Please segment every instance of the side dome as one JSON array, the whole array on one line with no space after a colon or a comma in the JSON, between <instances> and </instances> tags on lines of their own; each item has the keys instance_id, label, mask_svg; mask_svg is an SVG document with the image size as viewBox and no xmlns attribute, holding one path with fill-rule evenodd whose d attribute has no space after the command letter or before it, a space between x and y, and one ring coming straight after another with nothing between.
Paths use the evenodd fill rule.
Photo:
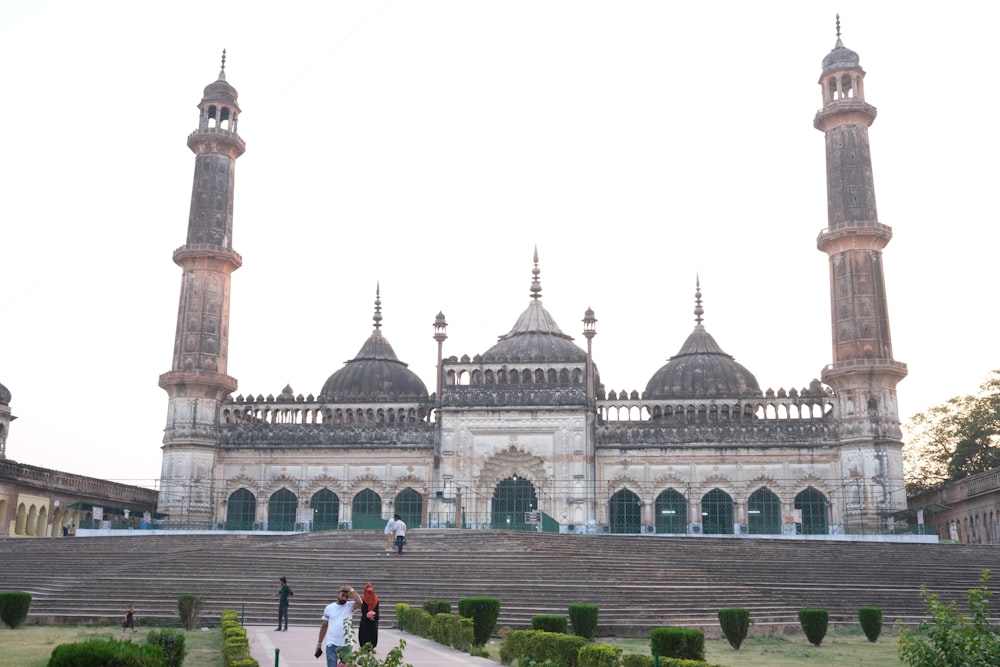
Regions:
<instances>
[{"instance_id":1,"label":"side dome","mask_svg":"<svg viewBox=\"0 0 1000 667\"><path fill-rule=\"evenodd\" d=\"M7 387L0 382L0 405L9 406L12 397L11 393Z\"/></svg>"},{"instance_id":2,"label":"side dome","mask_svg":"<svg viewBox=\"0 0 1000 667\"><path fill-rule=\"evenodd\" d=\"M408 402L428 400L428 393L426 387L419 377L397 358L389 342L381 333L380 299L377 291L375 319L375 329L356 356L327 379L318 398L319 402L370 402L374 403L395 401Z\"/></svg>"},{"instance_id":3,"label":"side dome","mask_svg":"<svg viewBox=\"0 0 1000 667\"><path fill-rule=\"evenodd\" d=\"M722 350L715 340L705 329L702 322L700 283L696 292L696 326L678 353L674 356L651 377L644 393L644 398L653 400L670 399L715 398L750 398L762 395L759 385L753 374Z\"/></svg>"},{"instance_id":4,"label":"side dome","mask_svg":"<svg viewBox=\"0 0 1000 667\"><path fill-rule=\"evenodd\" d=\"M539 279L538 254L536 249L534 256L533 278L531 288L531 301L507 334L500 336L498 342L481 355L482 362L504 362L515 359L523 361L554 363L569 363L586 362L587 353L573 342L573 338L562 331L540 301L541 287Z\"/></svg>"}]
</instances>

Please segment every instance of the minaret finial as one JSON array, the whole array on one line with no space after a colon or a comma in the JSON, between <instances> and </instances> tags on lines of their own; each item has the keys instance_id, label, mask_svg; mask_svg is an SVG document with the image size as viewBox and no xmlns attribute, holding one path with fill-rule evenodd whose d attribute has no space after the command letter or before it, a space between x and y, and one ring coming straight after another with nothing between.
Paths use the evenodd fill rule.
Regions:
<instances>
[{"instance_id":1,"label":"minaret finial","mask_svg":"<svg viewBox=\"0 0 1000 667\"><path fill-rule=\"evenodd\" d=\"M225 70L226 54L226 49L224 48L222 52L221 63L221 70L223 71Z\"/></svg>"},{"instance_id":2,"label":"minaret finial","mask_svg":"<svg viewBox=\"0 0 1000 667\"><path fill-rule=\"evenodd\" d=\"M382 318L381 312L380 287L380 282L377 282L375 308L373 319L375 323L374 327L377 331L380 327Z\"/></svg>"},{"instance_id":3,"label":"minaret finial","mask_svg":"<svg viewBox=\"0 0 1000 667\"><path fill-rule=\"evenodd\" d=\"M538 266L538 255L537 244L534 249L533 261L534 265L532 272L533 276L531 288L532 303L540 303L541 291L541 287L539 279L540 270Z\"/></svg>"},{"instance_id":4,"label":"minaret finial","mask_svg":"<svg viewBox=\"0 0 1000 667\"><path fill-rule=\"evenodd\" d=\"M839 14L840 13L836 14L836 35L838 39L838 41L841 37L841 27Z\"/></svg>"},{"instance_id":5,"label":"minaret finial","mask_svg":"<svg viewBox=\"0 0 1000 667\"><path fill-rule=\"evenodd\" d=\"M703 320L702 316L704 312L702 305L702 297L700 289L700 277L696 272L696 292L695 296L696 306L694 311L696 323L696 327L702 327Z\"/></svg>"}]
</instances>

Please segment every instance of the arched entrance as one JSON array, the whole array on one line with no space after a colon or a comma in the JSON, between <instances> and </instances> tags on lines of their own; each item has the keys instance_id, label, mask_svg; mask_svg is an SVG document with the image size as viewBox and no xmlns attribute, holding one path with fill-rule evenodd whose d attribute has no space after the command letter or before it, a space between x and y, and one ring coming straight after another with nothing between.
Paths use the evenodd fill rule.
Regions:
<instances>
[{"instance_id":1,"label":"arched entrance","mask_svg":"<svg viewBox=\"0 0 1000 667\"><path fill-rule=\"evenodd\" d=\"M766 487L762 487L750 495L747 502L748 520L748 531L750 535L769 534L781 534L781 503L776 494Z\"/></svg>"},{"instance_id":2,"label":"arched entrance","mask_svg":"<svg viewBox=\"0 0 1000 667\"><path fill-rule=\"evenodd\" d=\"M703 534L733 534L734 503L731 496L719 488L715 488L704 495L701 502Z\"/></svg>"},{"instance_id":3,"label":"arched entrance","mask_svg":"<svg viewBox=\"0 0 1000 667\"><path fill-rule=\"evenodd\" d=\"M227 502L226 530L252 530L254 526L256 505L256 500L253 494L245 488L241 488L231 494Z\"/></svg>"},{"instance_id":4,"label":"arched entrance","mask_svg":"<svg viewBox=\"0 0 1000 667\"><path fill-rule=\"evenodd\" d=\"M324 488L316 492L310 500L310 505L312 509L312 530L330 530L337 529L339 525L339 498L337 494L328 489Z\"/></svg>"},{"instance_id":5,"label":"arched entrance","mask_svg":"<svg viewBox=\"0 0 1000 667\"><path fill-rule=\"evenodd\" d=\"M357 529L380 529L384 527L384 520L382 516L382 498L373 490L369 488L361 491L355 495L352 504L352 528Z\"/></svg>"},{"instance_id":6,"label":"arched entrance","mask_svg":"<svg viewBox=\"0 0 1000 667\"><path fill-rule=\"evenodd\" d=\"M635 534L641 532L641 512L642 504L637 494L628 489L621 489L613 494L609 500L608 510L609 514L609 533L628 533Z\"/></svg>"},{"instance_id":7,"label":"arched entrance","mask_svg":"<svg viewBox=\"0 0 1000 667\"><path fill-rule=\"evenodd\" d=\"M801 510L802 521L799 527L800 534L809 535L824 535L828 533L828 510L829 504L825 495L814 487L808 487L796 495L794 503L795 509Z\"/></svg>"},{"instance_id":8,"label":"arched entrance","mask_svg":"<svg viewBox=\"0 0 1000 667\"><path fill-rule=\"evenodd\" d=\"M687 501L683 494L671 487L665 490L658 495L655 502L655 531L659 534L684 534L687 530Z\"/></svg>"},{"instance_id":9,"label":"arched entrance","mask_svg":"<svg viewBox=\"0 0 1000 667\"><path fill-rule=\"evenodd\" d=\"M534 485L529 481L515 475L498 483L494 491L491 506L491 527L496 529L535 530L536 526L525 522L525 513L538 509L538 503Z\"/></svg>"},{"instance_id":10,"label":"arched entrance","mask_svg":"<svg viewBox=\"0 0 1000 667\"><path fill-rule=\"evenodd\" d=\"M291 531L295 529L297 507L298 503L297 496L288 489L283 487L271 495L268 504L268 530L275 531Z\"/></svg>"},{"instance_id":11,"label":"arched entrance","mask_svg":"<svg viewBox=\"0 0 1000 667\"><path fill-rule=\"evenodd\" d=\"M394 514L399 514L401 518L409 529L420 527L422 523L423 511L423 500L421 495L413 489L409 487L398 493L394 501Z\"/></svg>"}]
</instances>

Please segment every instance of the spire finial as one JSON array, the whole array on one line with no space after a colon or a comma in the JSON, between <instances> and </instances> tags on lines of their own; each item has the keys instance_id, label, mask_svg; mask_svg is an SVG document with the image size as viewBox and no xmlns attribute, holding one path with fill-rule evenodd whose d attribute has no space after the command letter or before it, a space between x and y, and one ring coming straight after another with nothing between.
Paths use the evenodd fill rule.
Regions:
<instances>
[{"instance_id":1,"label":"spire finial","mask_svg":"<svg viewBox=\"0 0 1000 667\"><path fill-rule=\"evenodd\" d=\"M704 311L702 307L702 297L700 289L700 276L696 273L696 291L695 296L696 306L694 312L697 327L702 327L703 318L702 317Z\"/></svg>"},{"instance_id":2,"label":"spire finial","mask_svg":"<svg viewBox=\"0 0 1000 667\"><path fill-rule=\"evenodd\" d=\"M836 35L838 39L838 41L841 37L841 30L840 17L838 12L836 15Z\"/></svg>"},{"instance_id":3,"label":"spire finial","mask_svg":"<svg viewBox=\"0 0 1000 667\"><path fill-rule=\"evenodd\" d=\"M224 48L222 52L221 63L221 70L223 71L225 70L226 54L226 49Z\"/></svg>"},{"instance_id":4,"label":"spire finial","mask_svg":"<svg viewBox=\"0 0 1000 667\"><path fill-rule=\"evenodd\" d=\"M380 282L377 281L375 308L373 319L375 323L374 327L377 331L380 327L382 318L381 312L380 287Z\"/></svg>"},{"instance_id":5,"label":"spire finial","mask_svg":"<svg viewBox=\"0 0 1000 667\"><path fill-rule=\"evenodd\" d=\"M541 291L541 287L539 279L540 270L538 266L538 255L537 244L534 249L533 261L534 265L532 272L533 276L531 288L532 303L540 303Z\"/></svg>"}]
</instances>

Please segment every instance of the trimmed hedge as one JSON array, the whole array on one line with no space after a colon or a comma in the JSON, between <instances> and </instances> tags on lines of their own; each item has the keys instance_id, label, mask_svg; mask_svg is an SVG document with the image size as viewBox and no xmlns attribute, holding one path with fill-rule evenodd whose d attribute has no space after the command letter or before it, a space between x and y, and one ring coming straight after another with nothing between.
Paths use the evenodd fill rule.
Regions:
<instances>
[{"instance_id":1,"label":"trimmed hedge","mask_svg":"<svg viewBox=\"0 0 1000 667\"><path fill-rule=\"evenodd\" d=\"M621 667L655 667L655 662L653 657L644 655L634 654L627 654L621 657Z\"/></svg>"},{"instance_id":2,"label":"trimmed hedge","mask_svg":"<svg viewBox=\"0 0 1000 667\"><path fill-rule=\"evenodd\" d=\"M531 621L532 630L539 630L549 632L567 634L567 620L564 616L552 614L540 615L532 616Z\"/></svg>"},{"instance_id":3,"label":"trimmed hedge","mask_svg":"<svg viewBox=\"0 0 1000 667\"><path fill-rule=\"evenodd\" d=\"M130 641L122 641L114 639L92 639L87 641L59 645L52 652L46 667L166 667L162 649L154 644L137 644Z\"/></svg>"},{"instance_id":4,"label":"trimmed hedge","mask_svg":"<svg viewBox=\"0 0 1000 667\"><path fill-rule=\"evenodd\" d=\"M588 644L581 647L578 652L578 667L619 667L622 649L613 646L601 644Z\"/></svg>"},{"instance_id":5,"label":"trimmed hedge","mask_svg":"<svg viewBox=\"0 0 1000 667\"><path fill-rule=\"evenodd\" d=\"M259 667L259 663L251 657L248 638L244 628L239 625L239 618L235 610L224 610L221 615L221 625L224 639L222 651L223 667Z\"/></svg>"},{"instance_id":6,"label":"trimmed hedge","mask_svg":"<svg viewBox=\"0 0 1000 667\"><path fill-rule=\"evenodd\" d=\"M704 633L700 630L678 627L659 627L651 630L651 653L655 656L684 659L689 660L704 661Z\"/></svg>"},{"instance_id":7,"label":"trimmed hedge","mask_svg":"<svg viewBox=\"0 0 1000 667\"><path fill-rule=\"evenodd\" d=\"M860 607L858 613L859 622L867 638L871 642L876 642L881 632L883 623L881 608L875 607Z\"/></svg>"},{"instance_id":8,"label":"trimmed hedge","mask_svg":"<svg viewBox=\"0 0 1000 667\"><path fill-rule=\"evenodd\" d=\"M573 630L573 634L592 640L596 631L599 609L597 605L581 603L576 603L568 605L569 618Z\"/></svg>"},{"instance_id":9,"label":"trimmed hedge","mask_svg":"<svg viewBox=\"0 0 1000 667\"><path fill-rule=\"evenodd\" d=\"M524 660L542 663L549 659L561 667L578 667L578 656L580 649L588 644L587 639L566 634L541 631L533 631L526 641ZM519 665L523 662L519 659Z\"/></svg>"},{"instance_id":10,"label":"trimmed hedge","mask_svg":"<svg viewBox=\"0 0 1000 667\"><path fill-rule=\"evenodd\" d=\"M810 608L804 608L799 610L798 615L799 620L808 641L816 646L820 646L826 634L828 625L828 613L826 609Z\"/></svg>"},{"instance_id":11,"label":"trimmed hedge","mask_svg":"<svg viewBox=\"0 0 1000 667\"><path fill-rule=\"evenodd\" d=\"M458 607L459 615L465 617L473 619L474 623L474 646L482 646L487 642L495 629L500 609L500 600L496 598L481 596L479 597L470 597L459 600Z\"/></svg>"},{"instance_id":12,"label":"trimmed hedge","mask_svg":"<svg viewBox=\"0 0 1000 667\"><path fill-rule=\"evenodd\" d=\"M718 615L723 634L734 650L739 650L742 643L747 636L748 632L750 617L748 609L744 608L724 608L719 610Z\"/></svg>"},{"instance_id":13,"label":"trimmed hedge","mask_svg":"<svg viewBox=\"0 0 1000 667\"><path fill-rule=\"evenodd\" d=\"M404 618L406 614L410 609L410 605L403 603L397 603L395 606L397 626L400 631L406 630L404 623Z\"/></svg>"},{"instance_id":14,"label":"trimmed hedge","mask_svg":"<svg viewBox=\"0 0 1000 667\"><path fill-rule=\"evenodd\" d=\"M502 663L506 665L512 664L515 660L519 660L525 653L528 640L531 634L538 631L526 630L509 630L503 637L499 652L499 656Z\"/></svg>"},{"instance_id":15,"label":"trimmed hedge","mask_svg":"<svg viewBox=\"0 0 1000 667\"><path fill-rule=\"evenodd\" d=\"M439 614L451 614L451 602L447 600L428 600L423 603L423 609L433 616Z\"/></svg>"},{"instance_id":16,"label":"trimmed hedge","mask_svg":"<svg viewBox=\"0 0 1000 667\"><path fill-rule=\"evenodd\" d=\"M32 599L31 593L19 591L4 591L0 593L0 620L10 628L13 629L23 624L27 617Z\"/></svg>"},{"instance_id":17,"label":"trimmed hedge","mask_svg":"<svg viewBox=\"0 0 1000 667\"><path fill-rule=\"evenodd\" d=\"M187 652L185 645L185 637L182 633L172 630L164 629L151 631L146 638L146 643L159 646L162 651L164 659L164 663L166 667L181 667L185 656ZM245 630L241 628L244 632L244 640L246 640Z\"/></svg>"}]
</instances>

